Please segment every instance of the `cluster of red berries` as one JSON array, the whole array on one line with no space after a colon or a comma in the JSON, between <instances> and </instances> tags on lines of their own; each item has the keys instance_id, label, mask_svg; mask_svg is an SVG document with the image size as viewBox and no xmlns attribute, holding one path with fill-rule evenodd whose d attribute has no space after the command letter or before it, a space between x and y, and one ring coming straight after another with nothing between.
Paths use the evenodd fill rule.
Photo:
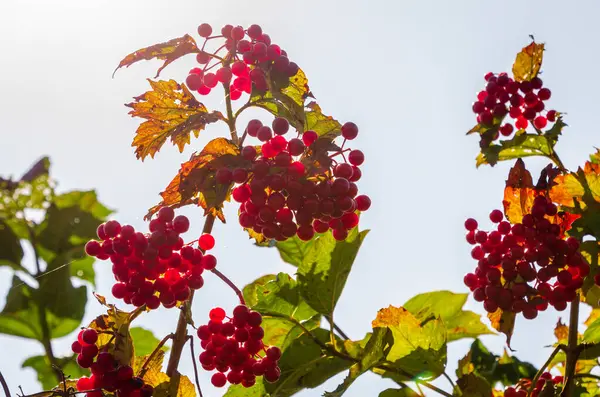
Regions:
<instances>
[{"instance_id":1,"label":"cluster of red berries","mask_svg":"<svg viewBox=\"0 0 600 397\"><path fill-rule=\"evenodd\" d=\"M95 343L98 339L98 335L96 330L90 328L81 330L76 341L72 345L72 351L77 354L77 362L80 367L91 369L91 376L78 379L76 386L78 391L87 391L87 397L103 397L102 390L114 393L120 397L151 397L154 391L152 386L145 384L141 378L134 376L134 372L131 366L125 365L119 365L112 354L108 352L100 352Z\"/></svg>"},{"instance_id":2,"label":"cluster of red berries","mask_svg":"<svg viewBox=\"0 0 600 397\"><path fill-rule=\"evenodd\" d=\"M239 183L232 193L234 200L240 203L239 222L245 228L252 229L268 238L283 241L295 235L304 240L309 240L317 233L323 233L331 229L336 240L345 240L349 230L357 226L359 218L355 211L367 211L372 203L367 195L358 195L358 188L356 184L362 174L359 167L364 161L364 154L359 150L346 149L332 156L340 155L346 160L344 152L349 151L347 162L339 163L327 156L327 169L333 168L331 177L320 181L312 175L310 170L298 158L314 145L318 137L315 131L305 131L300 138L293 138L288 141L283 135L287 133L290 126L286 119L278 117L274 119L271 127L264 125L258 120L251 120L246 129L247 135L258 138L262 142L261 155L257 157L257 149L253 146L245 146L240 154L252 163L251 173L242 168L231 170L224 168L217 171L216 178L217 182L222 184ZM342 135L347 141L357 137L358 129L354 123L348 122L342 128Z\"/></svg>"},{"instance_id":3,"label":"cluster of red berries","mask_svg":"<svg viewBox=\"0 0 600 397\"><path fill-rule=\"evenodd\" d=\"M477 114L477 123L488 126L500 124L507 114L516 121L514 126L510 123L505 123L499 127L499 131L493 139L497 139L500 134L507 137L513 133L514 127L518 130L527 128L530 121L539 130L546 128L547 124L556 120L557 115L555 110L546 111L545 117L542 113L545 108L544 102L551 97L551 91L543 86L542 80L538 77L528 81L516 82L505 73L496 75L490 72L484 76L487 83L485 90L478 92L477 101L472 104L472 111Z\"/></svg>"},{"instance_id":4,"label":"cluster of red berries","mask_svg":"<svg viewBox=\"0 0 600 397\"><path fill-rule=\"evenodd\" d=\"M251 387L255 384L257 376L262 376L267 382L276 382L280 376L278 362L281 356L281 350L277 347L265 347L263 343L264 331L261 326L262 320L260 313L250 310L244 305L239 305L233 311L233 318L227 318L224 310L218 307L211 310L209 314L210 319L209 324L198 327L197 334L201 341L201 345L204 350L199 356L199 360L203 368L208 371L218 370L212 375L211 382L216 387L222 387L228 382L232 384L241 384L246 388ZM264 352L263 357L258 354Z\"/></svg>"},{"instance_id":5,"label":"cluster of red berries","mask_svg":"<svg viewBox=\"0 0 600 397\"><path fill-rule=\"evenodd\" d=\"M569 302L576 298L576 290L583 285L583 278L589 274L590 268L578 250L580 244L576 238L571 237L564 239L558 224L552 224L548 217L557 217L557 207L544 196L536 196L530 213L524 216L521 223L511 224L503 219L503 213L499 210L495 210L490 213L490 220L498 225L496 230L489 232L478 230L477 220L466 219L465 226L468 231L466 238L469 243L476 246L471 251L471 257L479 262L474 273L467 274L464 278L464 282L473 292L474 299L483 303L485 310L491 313L499 309L520 313L527 319L533 319L550 304L557 310L564 310Z\"/></svg>"},{"instance_id":6,"label":"cluster of red berries","mask_svg":"<svg viewBox=\"0 0 600 397\"><path fill-rule=\"evenodd\" d=\"M192 68L186 80L188 87L202 95L208 95L220 82L224 85L229 85L231 99L236 100L240 98L243 92L250 94L254 88L261 93L268 90L267 74L275 81L284 84L298 72L299 68L294 62L290 62L286 52L277 45L272 43L269 35L265 34L259 25L253 24L246 30L241 26L225 25L221 30L221 35L212 36L212 27L205 23L198 27L198 35L205 38L205 42L212 39L225 38L225 44L221 46L213 53L204 52L204 45L202 51L197 54L197 62L205 67L201 68ZM218 53L224 49L228 52L226 56L219 56ZM214 64L209 66L211 59L219 60ZM209 71L219 65L215 73Z\"/></svg>"},{"instance_id":7,"label":"cluster of red berries","mask_svg":"<svg viewBox=\"0 0 600 397\"><path fill-rule=\"evenodd\" d=\"M547 383L551 383L553 387L562 384L564 379L563 376L554 376L548 372L544 372L539 378L536 383L534 388L531 394L532 397L537 397L543 390ZM504 392L504 397L528 397L528 392L527 388L519 386L515 387L510 386Z\"/></svg>"},{"instance_id":8,"label":"cluster of red berries","mask_svg":"<svg viewBox=\"0 0 600 397\"><path fill-rule=\"evenodd\" d=\"M110 259L113 264L112 270L117 282L112 288L113 296L137 307L145 305L150 309L155 309L162 305L167 308L175 306L178 301L184 301L188 299L192 290L200 289L204 283L202 271L215 269L217 262L215 256L201 252L212 249L215 243L213 235L205 234L198 239L199 249L185 244L179 235L189 230L189 219L182 215L175 217L173 208L165 207L158 212L158 216L149 223L150 234L137 233L131 225L120 225L117 221L112 220L100 225L97 231L100 241L92 240L85 245L86 254L102 260Z\"/></svg>"}]
</instances>

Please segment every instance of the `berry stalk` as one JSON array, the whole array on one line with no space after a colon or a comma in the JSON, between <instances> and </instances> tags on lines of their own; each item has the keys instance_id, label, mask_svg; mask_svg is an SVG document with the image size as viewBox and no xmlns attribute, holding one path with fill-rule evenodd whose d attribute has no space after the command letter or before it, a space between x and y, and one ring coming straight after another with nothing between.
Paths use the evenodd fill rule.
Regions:
<instances>
[{"instance_id":1,"label":"berry stalk","mask_svg":"<svg viewBox=\"0 0 600 397\"><path fill-rule=\"evenodd\" d=\"M188 299L185 303L180 313L176 330L174 334L173 342L166 373L171 379L176 372L179 364L184 346L187 340L187 327L188 321L186 313L188 313L187 308L191 308L194 294L194 291L192 290ZM213 214L208 214L206 217L202 233L205 234L210 234L214 224L215 218Z\"/></svg>"}]
</instances>

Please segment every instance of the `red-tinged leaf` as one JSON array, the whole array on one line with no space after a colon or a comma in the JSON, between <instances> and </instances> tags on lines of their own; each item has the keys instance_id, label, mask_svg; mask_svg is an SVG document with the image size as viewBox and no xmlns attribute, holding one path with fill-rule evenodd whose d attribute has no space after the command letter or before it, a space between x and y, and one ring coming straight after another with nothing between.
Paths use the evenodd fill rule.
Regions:
<instances>
[{"instance_id":1,"label":"red-tinged leaf","mask_svg":"<svg viewBox=\"0 0 600 397\"><path fill-rule=\"evenodd\" d=\"M529 81L536 77L541 67L543 58L544 44L533 41L521 50L517 55L512 69L513 73L513 77L515 81Z\"/></svg>"},{"instance_id":2,"label":"red-tinged leaf","mask_svg":"<svg viewBox=\"0 0 600 397\"><path fill-rule=\"evenodd\" d=\"M496 312L487 314L489 319L490 319L492 327L496 330L505 334L507 338L506 342L509 349L513 350L510 345L511 340L514 329L516 314L512 312L505 312L500 309L496 310Z\"/></svg>"},{"instance_id":3,"label":"red-tinged leaf","mask_svg":"<svg viewBox=\"0 0 600 397\"><path fill-rule=\"evenodd\" d=\"M192 132L197 138L200 131L204 129L207 124L223 120L223 115L217 111L209 112L202 103L198 102L186 86L173 80L165 81L153 81L149 79L152 90L145 93L135 98L135 102L125 105L133 109L128 113L133 117L138 117L146 119L138 128L132 146L136 148L136 158L143 160L149 155L153 158L169 137L182 153L186 144L190 144L190 136Z\"/></svg>"},{"instance_id":4,"label":"red-tinged leaf","mask_svg":"<svg viewBox=\"0 0 600 397\"><path fill-rule=\"evenodd\" d=\"M530 212L536 194L533 184L533 180L522 159L518 159L509 173L504 192L504 197L503 204L506 217L512 224L521 222L523 215Z\"/></svg>"},{"instance_id":5,"label":"red-tinged leaf","mask_svg":"<svg viewBox=\"0 0 600 397\"><path fill-rule=\"evenodd\" d=\"M201 152L192 156L190 160L182 164L178 174L161 194L163 200L157 205L151 208L146 216L147 220L161 208L167 206L176 208L195 203L205 209L205 214L212 213L225 223L225 219L222 210L222 203L228 199L231 186L218 184L215 179L215 174L219 168L241 168L250 169L251 163L239 156L239 148L229 140L224 138L216 138L208 143Z\"/></svg>"},{"instance_id":6,"label":"red-tinged leaf","mask_svg":"<svg viewBox=\"0 0 600 397\"><path fill-rule=\"evenodd\" d=\"M113 73L113 76L119 68L128 67L134 63L144 60L159 59L164 61L163 65L159 68L155 77L153 78L157 78L162 70L168 65L179 58L185 55L200 52L193 37L187 34L182 37L176 38L163 43L156 44L145 48L140 49L126 56L119 64Z\"/></svg>"}]
</instances>

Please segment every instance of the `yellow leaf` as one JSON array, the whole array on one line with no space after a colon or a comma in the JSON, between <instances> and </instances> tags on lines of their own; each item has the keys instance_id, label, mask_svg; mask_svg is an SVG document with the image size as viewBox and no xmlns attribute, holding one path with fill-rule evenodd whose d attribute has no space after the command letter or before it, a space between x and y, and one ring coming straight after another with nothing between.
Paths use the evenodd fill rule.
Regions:
<instances>
[{"instance_id":1,"label":"yellow leaf","mask_svg":"<svg viewBox=\"0 0 600 397\"><path fill-rule=\"evenodd\" d=\"M250 168L251 163L241 157L239 148L229 140L224 138L216 138L209 142L200 153L193 155L190 160L182 164L178 173L161 194L163 200L158 204L150 209L145 219L148 219L161 208L167 206L176 208L191 204L200 205L205 211L205 215L211 213L224 222L225 220L222 210L223 202L229 199L230 187L217 183L215 177L217 171L222 168Z\"/></svg>"},{"instance_id":2,"label":"yellow leaf","mask_svg":"<svg viewBox=\"0 0 600 397\"><path fill-rule=\"evenodd\" d=\"M512 69L513 75L515 81L529 81L536 77L541 67L543 57L544 45L532 41L529 45L523 48L517 55Z\"/></svg>"},{"instance_id":3,"label":"yellow leaf","mask_svg":"<svg viewBox=\"0 0 600 397\"><path fill-rule=\"evenodd\" d=\"M148 80L153 90L134 98L135 102L125 105L133 109L128 113L133 117L138 117L146 119L138 128L132 146L136 148L136 158L143 160L149 155L153 158L169 137L173 144L178 146L180 152L182 152L186 144L190 144L191 133L198 137L200 131L204 129L207 124L223 120L223 115L219 111L208 112L205 106L196 100L185 84L178 84L175 80L163 81Z\"/></svg>"},{"instance_id":4,"label":"yellow leaf","mask_svg":"<svg viewBox=\"0 0 600 397\"><path fill-rule=\"evenodd\" d=\"M173 378L169 378L165 373L158 373L156 377L151 379L151 383L154 388L153 397L196 397L196 392L195 387L189 378L183 375L176 374ZM160 380L163 380L159 383L154 383ZM145 378L146 384L147 382Z\"/></svg>"},{"instance_id":5,"label":"yellow leaf","mask_svg":"<svg viewBox=\"0 0 600 397\"><path fill-rule=\"evenodd\" d=\"M500 308L493 313L488 313L488 318L490 319L492 327L497 330L503 333L507 336L507 346L512 350L510 344L512 336L514 329L516 314L511 312L503 312Z\"/></svg>"},{"instance_id":6,"label":"yellow leaf","mask_svg":"<svg viewBox=\"0 0 600 397\"><path fill-rule=\"evenodd\" d=\"M568 336L569 328L566 324L562 323L561 319L559 319L556 325L554 330L554 334L556 338L558 343L566 343Z\"/></svg>"},{"instance_id":7,"label":"yellow leaf","mask_svg":"<svg viewBox=\"0 0 600 397\"><path fill-rule=\"evenodd\" d=\"M599 318L600 318L600 308L593 308L590 314L584 323L584 325L588 326L594 322Z\"/></svg>"},{"instance_id":8,"label":"yellow leaf","mask_svg":"<svg viewBox=\"0 0 600 397\"><path fill-rule=\"evenodd\" d=\"M141 374L141 370L148 359L150 358L151 354L136 357L133 367L134 373L145 378L145 375L149 373L155 373L160 372L163 362L165 354L164 350L158 350L146 365L145 368L144 374Z\"/></svg>"},{"instance_id":9,"label":"yellow leaf","mask_svg":"<svg viewBox=\"0 0 600 397\"><path fill-rule=\"evenodd\" d=\"M530 213L536 193L533 185L532 176L526 168L522 159L518 159L509 173L504 192L503 206L506 217L511 223L520 223L525 214Z\"/></svg>"},{"instance_id":10,"label":"yellow leaf","mask_svg":"<svg viewBox=\"0 0 600 397\"><path fill-rule=\"evenodd\" d=\"M166 61L158 70L155 78L157 78L162 70L168 65L177 59L185 55L192 53L198 53L199 51L195 41L191 36L186 34L182 37L176 38L163 43L156 44L145 48L140 49L126 56L119 64L113 73L113 76L120 67L128 67L134 63L143 60L158 59Z\"/></svg>"}]
</instances>

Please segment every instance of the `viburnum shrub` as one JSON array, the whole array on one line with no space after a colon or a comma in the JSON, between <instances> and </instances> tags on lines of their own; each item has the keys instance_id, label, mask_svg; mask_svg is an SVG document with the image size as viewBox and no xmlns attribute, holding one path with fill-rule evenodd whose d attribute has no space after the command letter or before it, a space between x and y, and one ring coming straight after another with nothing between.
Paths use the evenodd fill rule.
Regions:
<instances>
[{"instance_id":1,"label":"viburnum shrub","mask_svg":"<svg viewBox=\"0 0 600 397\"><path fill-rule=\"evenodd\" d=\"M574 173L566 169L555 149L565 126L562 113L545 108L551 94L540 79L544 45L533 41L518 53L511 73L486 73L486 89L480 92L472 109L477 115L477 125L468 132L481 137L476 166L516 159L506 181L501 209L493 209L485 220L465 219L466 242L476 266L465 266L464 282L494 329L504 334L510 349L516 318L536 319L538 312L569 309L568 324L559 319L553 332L556 338L551 355L539 369L507 352L497 356L475 338L467 354L457 362L456 383L446 371L448 343L492 333L476 313L462 309L469 294L438 291L419 294L398 307L391 305L378 311L366 336L351 339L335 320L335 309L367 230L359 230L361 214L370 208L372 200L357 189L366 156L354 144L360 129L351 121L342 123L324 113L309 88L306 75L259 25L241 26L226 25L219 30L204 22L196 29L203 42L200 47L190 34L135 51L123 59L117 69L154 58L164 61L157 73L182 56L193 55L199 65L177 80L149 80L152 89L129 102L130 115L144 119L132 141L137 159L153 158L168 140L181 151L210 124L225 123L230 136L214 138L185 162L146 215L149 230L146 234L113 219L105 221L110 212L84 193L47 198L43 206L24 194L39 190L31 183L40 172L37 165L19 181L0 179L0 214L11 212L0 225L3 246L13 247L29 237L37 262L91 257L112 263L114 298L133 308L126 312L96 293L96 300L107 309L80 332L72 345L73 356L55 358L50 338L65 335L77 328L75 314L55 304L61 300L76 306L79 297L67 277L48 292L49 281L40 281L39 291L16 279L0 319L0 332L40 339L47 353L42 358L58 368L60 385L48 394L132 397L190 396L196 393L191 379L178 371L185 346L190 347L197 393L201 396L201 378L208 387L226 388L225 396L285 397L320 385L341 372L348 372L337 388L323 395L341 397L359 376L368 371L396 382L396 387L382 391L379 397L428 395L529 397L597 395L600 385L594 372L600 356L600 275L598 264L600 253L600 150ZM282 260L295 267L294 273L265 274L240 289L224 274L238 266L257 270L260 264L241 259L235 263L217 263L214 227L217 219L225 223L224 205L234 202L238 220L226 233L246 232L256 245L277 248ZM174 331L159 340L148 331L131 326L136 319L150 310L170 310L180 314ZM214 275L234 291L239 302L227 308L200 288ZM225 111L209 110L195 95L215 94L221 84ZM535 182L523 159L532 155L550 160ZM49 212L42 224L27 221L20 206ZM192 305L195 293L213 307L203 322ZM83 198L65 212L78 215L53 228L59 212L79 197ZM579 329L581 304L593 307L584 332ZM242 124L238 118L249 108L261 109L264 114ZM49 271L31 275L46 280L56 277L61 267L48 266ZM193 219L175 211L184 206L201 208ZM77 381L65 378L70 363L78 363ZM199 217L204 216L202 232L189 235ZM452 390L445 391L436 379L449 380ZM165 344L171 342L164 373ZM27 365L41 367L37 356ZM536 333L530 341L544 340Z\"/></svg>"}]
</instances>

